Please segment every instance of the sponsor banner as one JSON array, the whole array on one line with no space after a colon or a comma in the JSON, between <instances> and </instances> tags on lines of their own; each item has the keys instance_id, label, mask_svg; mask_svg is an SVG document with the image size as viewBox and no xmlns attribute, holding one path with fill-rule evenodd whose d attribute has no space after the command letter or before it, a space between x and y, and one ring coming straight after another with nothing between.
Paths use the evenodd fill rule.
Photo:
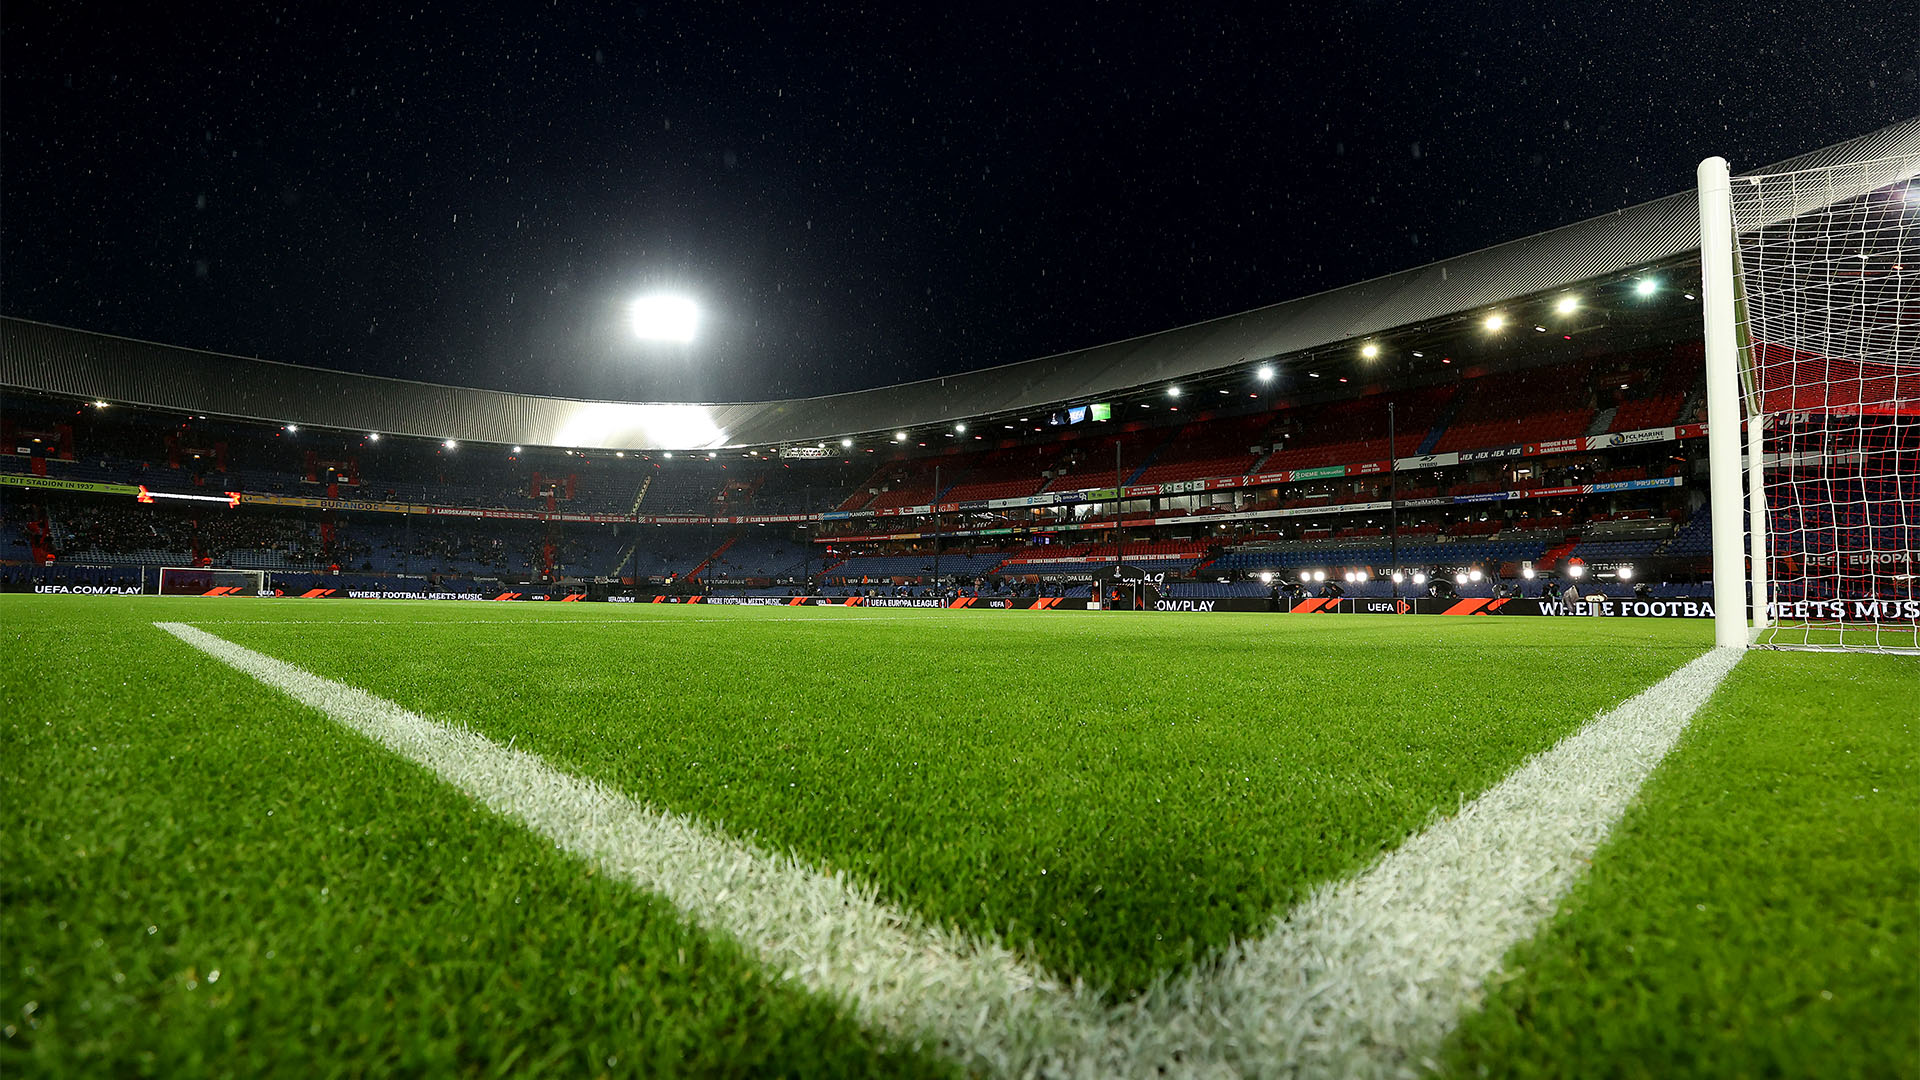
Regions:
<instances>
[{"instance_id":1,"label":"sponsor banner","mask_svg":"<svg viewBox=\"0 0 1920 1080\"><path fill-rule=\"evenodd\" d=\"M1258 474L1249 478L1250 483L1255 486L1284 483L1289 479L1290 474L1284 471Z\"/></svg>"},{"instance_id":2,"label":"sponsor banner","mask_svg":"<svg viewBox=\"0 0 1920 1080\"><path fill-rule=\"evenodd\" d=\"M1344 467L1346 475L1351 476L1369 475L1383 473L1389 470L1390 462L1370 462L1348 465Z\"/></svg>"},{"instance_id":3,"label":"sponsor banner","mask_svg":"<svg viewBox=\"0 0 1920 1080\"><path fill-rule=\"evenodd\" d=\"M1508 500L1512 498L1523 497L1524 493L1520 493L1504 491L1497 491L1457 496L1453 496L1451 501L1455 503L1476 503Z\"/></svg>"},{"instance_id":4,"label":"sponsor banner","mask_svg":"<svg viewBox=\"0 0 1920 1080\"><path fill-rule=\"evenodd\" d=\"M1511 446L1459 453L1459 461L1463 463L1470 462L1524 456L1527 448L1523 445Z\"/></svg>"},{"instance_id":5,"label":"sponsor banner","mask_svg":"<svg viewBox=\"0 0 1920 1080\"><path fill-rule=\"evenodd\" d=\"M1167 612L1209 613L1234 611L1241 612L1269 612L1275 610L1271 599L1243 598L1223 598L1219 599L1159 599L1154 601L1149 610Z\"/></svg>"},{"instance_id":6,"label":"sponsor banner","mask_svg":"<svg viewBox=\"0 0 1920 1080\"><path fill-rule=\"evenodd\" d=\"M1795 556L1789 553L1775 552L1775 559L1782 560L1797 558L1810 566L1831 566L1840 565L1850 567L1895 566L1920 561L1916 552L1900 550L1880 551L1855 551L1843 553L1830 552Z\"/></svg>"},{"instance_id":7,"label":"sponsor banner","mask_svg":"<svg viewBox=\"0 0 1920 1080\"><path fill-rule=\"evenodd\" d=\"M1526 445L1525 452L1527 456L1573 452L1588 448L1584 445L1587 440L1577 437Z\"/></svg>"},{"instance_id":8,"label":"sponsor banner","mask_svg":"<svg viewBox=\"0 0 1920 1080\"><path fill-rule=\"evenodd\" d=\"M83 481L6 473L0 475L0 485L8 485L57 490L123 495L138 495L142 489L135 485Z\"/></svg>"},{"instance_id":9,"label":"sponsor banner","mask_svg":"<svg viewBox=\"0 0 1920 1080\"><path fill-rule=\"evenodd\" d=\"M1707 434L1707 425L1703 423L1677 425L1673 430L1676 438L1682 440L1703 437Z\"/></svg>"},{"instance_id":10,"label":"sponsor banner","mask_svg":"<svg viewBox=\"0 0 1920 1080\"><path fill-rule=\"evenodd\" d=\"M1684 485L1681 477L1669 477L1586 485L1585 486L1587 493L1601 493L1630 490L1678 487Z\"/></svg>"},{"instance_id":11,"label":"sponsor banner","mask_svg":"<svg viewBox=\"0 0 1920 1080\"><path fill-rule=\"evenodd\" d=\"M1776 622L1818 621L1867 623L1878 622L1920 622L1920 598L1901 598L1879 599L1868 598L1810 601L1776 602L1769 604L1770 617Z\"/></svg>"},{"instance_id":12,"label":"sponsor banner","mask_svg":"<svg viewBox=\"0 0 1920 1080\"><path fill-rule=\"evenodd\" d=\"M824 459L831 456L830 450L823 446L800 446L784 447L780 449L779 456L784 459Z\"/></svg>"},{"instance_id":13,"label":"sponsor banner","mask_svg":"<svg viewBox=\"0 0 1920 1080\"><path fill-rule=\"evenodd\" d=\"M143 589L138 585L90 585L42 584L10 583L0 589L5 592L70 595L142 595Z\"/></svg>"},{"instance_id":14,"label":"sponsor banner","mask_svg":"<svg viewBox=\"0 0 1920 1080\"><path fill-rule=\"evenodd\" d=\"M1409 470L1457 465L1461 459L1459 453L1447 453L1422 455L1397 459L1397 468L1401 470Z\"/></svg>"},{"instance_id":15,"label":"sponsor banner","mask_svg":"<svg viewBox=\"0 0 1920 1080\"><path fill-rule=\"evenodd\" d=\"M1667 427L1621 432L1616 432L1593 436L1580 440L1584 445L1578 448L1591 450L1675 440L1675 428Z\"/></svg>"},{"instance_id":16,"label":"sponsor banner","mask_svg":"<svg viewBox=\"0 0 1920 1080\"><path fill-rule=\"evenodd\" d=\"M1348 474L1346 465L1338 465L1312 468L1291 470L1287 475L1289 480L1294 481L1344 477Z\"/></svg>"},{"instance_id":17,"label":"sponsor banner","mask_svg":"<svg viewBox=\"0 0 1920 1080\"><path fill-rule=\"evenodd\" d=\"M1419 508L1448 505L1452 503L1451 497L1424 497L1417 499L1404 499L1399 501L1398 505L1403 508Z\"/></svg>"}]
</instances>

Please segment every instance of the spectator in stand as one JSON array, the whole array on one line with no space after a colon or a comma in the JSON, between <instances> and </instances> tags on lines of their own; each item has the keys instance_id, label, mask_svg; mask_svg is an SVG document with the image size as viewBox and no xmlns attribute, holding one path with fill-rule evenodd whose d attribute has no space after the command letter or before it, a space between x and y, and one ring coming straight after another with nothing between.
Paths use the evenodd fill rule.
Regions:
<instances>
[{"instance_id":1,"label":"spectator in stand","mask_svg":"<svg viewBox=\"0 0 1920 1080\"><path fill-rule=\"evenodd\" d=\"M1569 606L1569 614L1572 606L1578 604L1581 598L1578 591L1577 584L1570 579L1560 599Z\"/></svg>"}]
</instances>

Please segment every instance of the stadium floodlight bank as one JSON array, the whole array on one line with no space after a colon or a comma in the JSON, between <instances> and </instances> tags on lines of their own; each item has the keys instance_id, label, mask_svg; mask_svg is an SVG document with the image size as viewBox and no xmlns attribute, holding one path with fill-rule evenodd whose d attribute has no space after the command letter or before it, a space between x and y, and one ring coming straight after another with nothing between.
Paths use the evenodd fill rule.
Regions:
<instances>
[{"instance_id":1,"label":"stadium floodlight bank","mask_svg":"<svg viewBox=\"0 0 1920 1080\"><path fill-rule=\"evenodd\" d=\"M268 594L266 571L261 570L199 567L164 567L159 570L157 591L160 595L259 596Z\"/></svg>"},{"instance_id":2,"label":"stadium floodlight bank","mask_svg":"<svg viewBox=\"0 0 1920 1080\"><path fill-rule=\"evenodd\" d=\"M1699 170L1716 645L1920 654L1920 389L1920 157L1913 155L1732 178L1724 158L1708 158Z\"/></svg>"}]
</instances>

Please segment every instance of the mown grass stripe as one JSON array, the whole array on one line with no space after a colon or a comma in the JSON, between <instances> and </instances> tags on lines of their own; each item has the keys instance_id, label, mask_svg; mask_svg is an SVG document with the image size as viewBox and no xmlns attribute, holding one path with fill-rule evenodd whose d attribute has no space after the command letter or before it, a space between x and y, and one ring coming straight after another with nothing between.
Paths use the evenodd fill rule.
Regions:
<instances>
[{"instance_id":1,"label":"mown grass stripe","mask_svg":"<svg viewBox=\"0 0 1920 1080\"><path fill-rule=\"evenodd\" d=\"M1206 969L1154 987L1132 1002L1111 1006L1026 964L1004 947L924 924L877 901L871 889L738 842L682 816L662 813L588 780L561 773L541 760L179 623L156 623L182 640L347 724L608 872L665 896L702 927L726 933L802 986L846 1000L861 1020L908 1038L930 1037L966 1064L1010 1075L1397 1075L1419 1070L1510 947L1530 935L1564 894L1645 779L1740 655L1730 650L1707 653L1524 765L1454 816L1432 825L1359 876L1318 890L1306 903L1275 919L1265 937L1238 943Z\"/></svg>"}]
</instances>

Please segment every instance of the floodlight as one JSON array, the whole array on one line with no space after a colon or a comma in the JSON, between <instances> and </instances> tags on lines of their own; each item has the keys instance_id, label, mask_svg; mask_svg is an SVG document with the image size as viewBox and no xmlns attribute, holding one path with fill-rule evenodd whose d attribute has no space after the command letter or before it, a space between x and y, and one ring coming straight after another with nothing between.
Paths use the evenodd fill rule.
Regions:
<instances>
[{"instance_id":1,"label":"floodlight","mask_svg":"<svg viewBox=\"0 0 1920 1080\"><path fill-rule=\"evenodd\" d=\"M1645 278L1638 281L1635 286L1635 292L1640 296L1645 297L1653 295L1658 290L1658 281L1653 278Z\"/></svg>"},{"instance_id":2,"label":"floodlight","mask_svg":"<svg viewBox=\"0 0 1920 1080\"><path fill-rule=\"evenodd\" d=\"M1491 332L1496 332L1500 330L1505 326L1506 322L1504 315L1497 313L1488 316L1485 320L1484 324L1486 329Z\"/></svg>"},{"instance_id":3,"label":"floodlight","mask_svg":"<svg viewBox=\"0 0 1920 1080\"><path fill-rule=\"evenodd\" d=\"M1168 387L1168 396L1172 398L1177 398L1181 396L1182 391L1180 387L1176 385Z\"/></svg>"},{"instance_id":4,"label":"floodlight","mask_svg":"<svg viewBox=\"0 0 1920 1080\"><path fill-rule=\"evenodd\" d=\"M1316 581L1326 581L1326 572L1323 570L1318 570L1313 572L1313 579Z\"/></svg>"},{"instance_id":5,"label":"floodlight","mask_svg":"<svg viewBox=\"0 0 1920 1080\"><path fill-rule=\"evenodd\" d=\"M1584 576L1585 570L1585 566L1581 564L1573 564L1566 567L1566 572L1570 578L1578 578Z\"/></svg>"},{"instance_id":6,"label":"floodlight","mask_svg":"<svg viewBox=\"0 0 1920 1080\"><path fill-rule=\"evenodd\" d=\"M1261 382L1270 382L1274 377L1274 368L1270 365L1262 365L1256 371L1256 377Z\"/></svg>"},{"instance_id":7,"label":"floodlight","mask_svg":"<svg viewBox=\"0 0 1920 1080\"><path fill-rule=\"evenodd\" d=\"M853 440L850 438L843 438L840 443L841 447L844 449L850 449L853 445Z\"/></svg>"},{"instance_id":8,"label":"floodlight","mask_svg":"<svg viewBox=\"0 0 1920 1080\"><path fill-rule=\"evenodd\" d=\"M1360 350L1362 357L1370 360L1379 357L1380 349L1377 344L1369 342L1362 346Z\"/></svg>"},{"instance_id":9,"label":"floodlight","mask_svg":"<svg viewBox=\"0 0 1920 1080\"><path fill-rule=\"evenodd\" d=\"M1405 575L1399 571L1394 571L1391 576L1391 580L1396 584L1404 583L1405 579Z\"/></svg>"},{"instance_id":10,"label":"floodlight","mask_svg":"<svg viewBox=\"0 0 1920 1080\"><path fill-rule=\"evenodd\" d=\"M905 431L897 432L894 437L896 441L903 442L907 440L908 435Z\"/></svg>"},{"instance_id":11,"label":"floodlight","mask_svg":"<svg viewBox=\"0 0 1920 1080\"><path fill-rule=\"evenodd\" d=\"M625 456L624 451L616 451L615 458L624 458Z\"/></svg>"},{"instance_id":12,"label":"floodlight","mask_svg":"<svg viewBox=\"0 0 1920 1080\"><path fill-rule=\"evenodd\" d=\"M1522 577L1530 581L1536 577L1535 570L1530 566L1522 567Z\"/></svg>"},{"instance_id":13,"label":"floodlight","mask_svg":"<svg viewBox=\"0 0 1920 1080\"><path fill-rule=\"evenodd\" d=\"M1262 584L1271 584L1274 575L1269 571L1262 571L1257 575Z\"/></svg>"},{"instance_id":14,"label":"floodlight","mask_svg":"<svg viewBox=\"0 0 1920 1080\"><path fill-rule=\"evenodd\" d=\"M523 448L520 446L513 446L513 453L518 454L523 452Z\"/></svg>"},{"instance_id":15,"label":"floodlight","mask_svg":"<svg viewBox=\"0 0 1920 1080\"><path fill-rule=\"evenodd\" d=\"M289 433L297 433L298 429L297 425L289 424L284 426L284 430Z\"/></svg>"},{"instance_id":16,"label":"floodlight","mask_svg":"<svg viewBox=\"0 0 1920 1080\"><path fill-rule=\"evenodd\" d=\"M1415 571L1411 579L1413 584L1417 586L1425 584L1427 580L1427 575L1423 572L1419 571Z\"/></svg>"},{"instance_id":17,"label":"floodlight","mask_svg":"<svg viewBox=\"0 0 1920 1080\"><path fill-rule=\"evenodd\" d=\"M1621 566L1618 571L1618 577L1622 580L1631 580L1633 576L1633 568L1630 566Z\"/></svg>"},{"instance_id":18,"label":"floodlight","mask_svg":"<svg viewBox=\"0 0 1920 1080\"><path fill-rule=\"evenodd\" d=\"M1476 582L1483 580L1483 572L1476 568L1470 571L1468 576L1471 581Z\"/></svg>"},{"instance_id":19,"label":"floodlight","mask_svg":"<svg viewBox=\"0 0 1920 1080\"><path fill-rule=\"evenodd\" d=\"M1569 314L1576 310L1579 305L1579 297L1572 295L1561 296L1555 305L1556 311L1561 314Z\"/></svg>"},{"instance_id":20,"label":"floodlight","mask_svg":"<svg viewBox=\"0 0 1920 1080\"><path fill-rule=\"evenodd\" d=\"M696 303L688 297L676 294L658 293L640 297L633 301L629 310L630 321L635 335L643 340L685 344L692 341L697 331L701 313Z\"/></svg>"},{"instance_id":21,"label":"floodlight","mask_svg":"<svg viewBox=\"0 0 1920 1080\"><path fill-rule=\"evenodd\" d=\"M1457 572L1454 577L1456 584L1465 585L1469 579L1467 574L1463 572Z\"/></svg>"},{"instance_id":22,"label":"floodlight","mask_svg":"<svg viewBox=\"0 0 1920 1080\"><path fill-rule=\"evenodd\" d=\"M91 403L96 408L103 409L109 407L109 403L102 400L97 400Z\"/></svg>"},{"instance_id":23,"label":"floodlight","mask_svg":"<svg viewBox=\"0 0 1920 1080\"><path fill-rule=\"evenodd\" d=\"M955 433L965 434L967 430L967 425L964 423L959 423L955 425Z\"/></svg>"},{"instance_id":24,"label":"floodlight","mask_svg":"<svg viewBox=\"0 0 1920 1080\"><path fill-rule=\"evenodd\" d=\"M376 432L369 432L366 439L370 442L378 442L380 439L380 434Z\"/></svg>"},{"instance_id":25,"label":"floodlight","mask_svg":"<svg viewBox=\"0 0 1920 1080\"><path fill-rule=\"evenodd\" d=\"M674 454L670 451L665 451L662 456L666 459L672 459Z\"/></svg>"},{"instance_id":26,"label":"floodlight","mask_svg":"<svg viewBox=\"0 0 1920 1080\"><path fill-rule=\"evenodd\" d=\"M717 457L717 453L714 451L709 451L707 455L709 459L713 459Z\"/></svg>"},{"instance_id":27,"label":"floodlight","mask_svg":"<svg viewBox=\"0 0 1920 1080\"><path fill-rule=\"evenodd\" d=\"M443 441L443 448L450 451L457 449L458 443L454 440L448 439Z\"/></svg>"}]
</instances>

